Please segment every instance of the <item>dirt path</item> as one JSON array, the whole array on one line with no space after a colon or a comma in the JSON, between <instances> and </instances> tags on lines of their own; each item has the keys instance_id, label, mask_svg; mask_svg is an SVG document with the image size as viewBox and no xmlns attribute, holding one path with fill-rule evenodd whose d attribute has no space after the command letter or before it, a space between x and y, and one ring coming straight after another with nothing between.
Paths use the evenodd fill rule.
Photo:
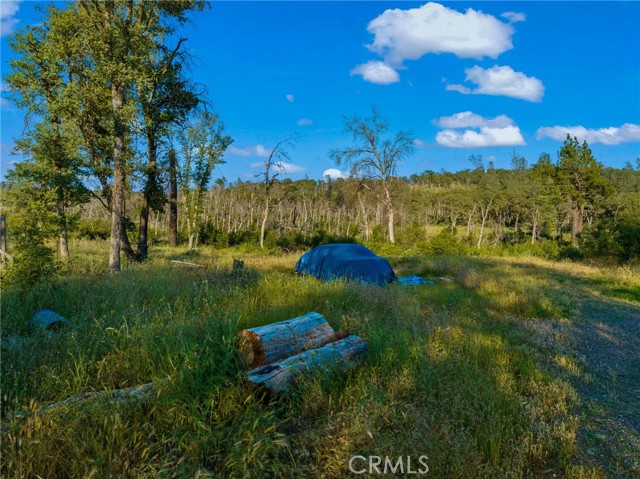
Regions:
<instances>
[{"instance_id":1,"label":"dirt path","mask_svg":"<svg viewBox=\"0 0 640 479\"><path fill-rule=\"evenodd\" d=\"M618 301L591 297L582 302L577 319L574 323L577 350L584 358L586 374L576 381L575 386L581 397L582 405L581 427L578 433L578 445L579 462L603 467L610 478L640 478L640 308Z\"/></svg>"}]
</instances>

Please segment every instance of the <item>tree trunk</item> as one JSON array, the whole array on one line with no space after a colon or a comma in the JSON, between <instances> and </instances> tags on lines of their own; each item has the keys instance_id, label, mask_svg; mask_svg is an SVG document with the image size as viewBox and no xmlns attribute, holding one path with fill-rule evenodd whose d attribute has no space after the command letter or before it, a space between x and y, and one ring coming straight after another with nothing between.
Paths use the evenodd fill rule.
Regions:
<instances>
[{"instance_id":1,"label":"tree trunk","mask_svg":"<svg viewBox=\"0 0 640 479\"><path fill-rule=\"evenodd\" d=\"M535 243L537 234L537 227L539 212L539 208L537 205L536 207L533 218L532 231L532 237L531 241L532 245Z\"/></svg>"},{"instance_id":2,"label":"tree trunk","mask_svg":"<svg viewBox=\"0 0 640 479\"><path fill-rule=\"evenodd\" d=\"M178 223L177 219L178 215L177 198L177 159L175 151L171 149L168 154L169 164L170 183L169 194L169 226L168 239L169 245L174 247L178 245Z\"/></svg>"},{"instance_id":3,"label":"tree trunk","mask_svg":"<svg viewBox=\"0 0 640 479\"><path fill-rule=\"evenodd\" d=\"M64 202L62 198L62 192L60 189L58 192L58 200L56 206L59 222L59 250L60 256L62 260L67 260L69 257L69 253L67 237L67 225L66 214L64 206Z\"/></svg>"},{"instance_id":4,"label":"tree trunk","mask_svg":"<svg viewBox=\"0 0 640 479\"><path fill-rule=\"evenodd\" d=\"M7 264L6 263L7 246L6 237L6 217L3 213L0 216L0 250L4 253L1 260L3 265Z\"/></svg>"},{"instance_id":5,"label":"tree trunk","mask_svg":"<svg viewBox=\"0 0 640 479\"><path fill-rule=\"evenodd\" d=\"M571 245L578 248L578 240L581 235L583 227L583 222L585 205L572 204L572 222L571 241Z\"/></svg>"},{"instance_id":6,"label":"tree trunk","mask_svg":"<svg viewBox=\"0 0 640 479\"><path fill-rule=\"evenodd\" d=\"M124 188L125 176L123 154L125 133L125 129L121 118L121 111L124 100L124 87L113 84L112 87L112 98L114 122L113 172L113 179L111 209L111 231L109 255L109 268L111 272L119 272L121 268L120 252L122 236L122 216L124 200Z\"/></svg>"},{"instance_id":7,"label":"tree trunk","mask_svg":"<svg viewBox=\"0 0 640 479\"><path fill-rule=\"evenodd\" d=\"M365 342L357 336L353 335L326 345L320 348L308 350L300 354L290 357L279 362L265 365L249 371L247 375L248 381L255 387L261 387L272 393L280 392L289 388L301 375L329 370L339 367L345 369L353 366L359 362L367 352L368 348Z\"/></svg>"},{"instance_id":8,"label":"tree trunk","mask_svg":"<svg viewBox=\"0 0 640 479\"><path fill-rule=\"evenodd\" d=\"M491 204L492 204L492 200L490 200L486 207L486 209L482 210L482 207L481 209L482 219L479 237L477 245L477 248L480 249L482 242L484 229L489 212Z\"/></svg>"},{"instance_id":9,"label":"tree trunk","mask_svg":"<svg viewBox=\"0 0 640 479\"><path fill-rule=\"evenodd\" d=\"M384 188L386 199L386 203L388 215L388 224L389 242L393 244L395 243L394 226L394 212L393 205L390 194L388 188L385 183Z\"/></svg>"},{"instance_id":10,"label":"tree trunk","mask_svg":"<svg viewBox=\"0 0 640 479\"><path fill-rule=\"evenodd\" d=\"M303 316L259 327L243 330L240 334L240 343L239 348L240 354L246 364L252 367L262 366L310 349L321 347L335 339L335 333L323 316L315 312L311 312Z\"/></svg>"},{"instance_id":11,"label":"tree trunk","mask_svg":"<svg viewBox=\"0 0 640 479\"><path fill-rule=\"evenodd\" d=\"M157 149L155 137L152 133L147 133L147 150L148 154L147 177L145 186L143 191L139 223L138 236L137 255L140 260L146 259L148 255L148 228L150 208L153 193L156 191L157 155Z\"/></svg>"},{"instance_id":12,"label":"tree trunk","mask_svg":"<svg viewBox=\"0 0 640 479\"><path fill-rule=\"evenodd\" d=\"M264 242L266 226L268 218L269 210L269 199L267 198L264 211L263 218L261 226L260 235L260 248L264 250Z\"/></svg>"}]
</instances>

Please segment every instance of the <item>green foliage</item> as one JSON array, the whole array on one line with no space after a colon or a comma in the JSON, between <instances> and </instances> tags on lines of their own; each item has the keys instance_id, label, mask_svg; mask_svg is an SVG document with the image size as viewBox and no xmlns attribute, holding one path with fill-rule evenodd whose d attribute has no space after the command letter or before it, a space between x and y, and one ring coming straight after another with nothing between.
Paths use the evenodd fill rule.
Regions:
<instances>
[{"instance_id":1,"label":"green foliage","mask_svg":"<svg viewBox=\"0 0 640 479\"><path fill-rule=\"evenodd\" d=\"M8 265L5 279L8 285L15 285L19 288L23 289L32 287L38 283L50 281L60 268L55 256L55 250L46 245L46 240L55 234L55 228L51 222L51 215L46 211L39 210L39 204L33 203L20 210L18 214L8 216L8 227L13 247L13 261ZM9 199L16 198L14 190L10 190ZM13 205L21 205L17 201ZM20 200L25 198L17 196Z\"/></svg>"},{"instance_id":2,"label":"green foliage","mask_svg":"<svg viewBox=\"0 0 640 479\"><path fill-rule=\"evenodd\" d=\"M189 246L194 247L198 240L197 236L202 220L202 210L205 192L211 180L211 176L215 166L224 162L222 158L226 149L233 143L231 137L224 135L224 126L218 115L202 110L197 112L190 125L179 134L180 150L182 155L180 167L178 173L178 179L185 204L185 210L189 241Z\"/></svg>"},{"instance_id":3,"label":"green foliage","mask_svg":"<svg viewBox=\"0 0 640 479\"><path fill-rule=\"evenodd\" d=\"M455 234L451 232L447 227L439 232L436 236L431 239L428 245L428 254L439 255L461 255L467 253L467 247L459 241Z\"/></svg>"},{"instance_id":4,"label":"green foliage","mask_svg":"<svg viewBox=\"0 0 640 479\"><path fill-rule=\"evenodd\" d=\"M86 219L78 222L74 231L74 236L78 238L93 240L98 239L105 240L109 238L110 234L110 226L106 221L97 219Z\"/></svg>"}]
</instances>

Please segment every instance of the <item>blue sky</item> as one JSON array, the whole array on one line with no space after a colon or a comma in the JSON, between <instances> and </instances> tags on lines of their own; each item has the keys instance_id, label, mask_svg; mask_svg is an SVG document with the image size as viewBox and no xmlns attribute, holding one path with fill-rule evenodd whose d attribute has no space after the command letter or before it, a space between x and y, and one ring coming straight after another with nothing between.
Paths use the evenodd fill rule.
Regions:
<instances>
[{"instance_id":1,"label":"blue sky","mask_svg":"<svg viewBox=\"0 0 640 479\"><path fill-rule=\"evenodd\" d=\"M499 167L509 167L513 149L533 163L541 152L549 152L554 159L567 131L588 141L598 161L618 168L640 156L640 2L460 2L435 3L405 2L215 2L207 11L195 15L180 36L186 36L194 59L191 72L194 79L208 88L209 96L235 141L217 172L229 180L253 178L255 167L279 140L295 134L297 141L286 176L320 178L326 169L337 168L328 157L329 150L350 144L342 129L343 115L367 115L372 105L391 120L391 130L411 130L416 138L416 153L398 168L402 176L429 169L454 171L471 167L466 158L476 153ZM2 0L2 74L6 73L10 54L5 33L41 21L34 2L13 2ZM23 125L22 113L2 100L1 164L4 171L14 159L8 154Z\"/></svg>"}]
</instances>

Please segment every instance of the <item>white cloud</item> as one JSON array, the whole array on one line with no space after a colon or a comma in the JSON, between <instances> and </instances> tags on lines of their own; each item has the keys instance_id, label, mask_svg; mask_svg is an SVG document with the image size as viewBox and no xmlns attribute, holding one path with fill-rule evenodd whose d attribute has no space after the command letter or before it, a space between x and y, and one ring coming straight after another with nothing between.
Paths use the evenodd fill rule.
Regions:
<instances>
[{"instance_id":1,"label":"white cloud","mask_svg":"<svg viewBox=\"0 0 640 479\"><path fill-rule=\"evenodd\" d=\"M421 148L426 146L426 143L422 140L418 138L417 138L413 140L413 145L418 148Z\"/></svg>"},{"instance_id":2,"label":"white cloud","mask_svg":"<svg viewBox=\"0 0 640 479\"><path fill-rule=\"evenodd\" d=\"M294 174L298 173L302 173L306 171L306 168L301 166L286 162L273 163L275 170L280 172ZM254 169L261 168L265 168L265 163L261 162L254 162L249 166Z\"/></svg>"},{"instance_id":3,"label":"white cloud","mask_svg":"<svg viewBox=\"0 0 640 479\"><path fill-rule=\"evenodd\" d=\"M252 157L256 156L261 157L268 157L272 150L265 148L262 144L258 144L254 146L248 146L244 148L238 148L234 146L230 146L227 150L229 154L245 157Z\"/></svg>"},{"instance_id":4,"label":"white cloud","mask_svg":"<svg viewBox=\"0 0 640 479\"><path fill-rule=\"evenodd\" d=\"M451 53L460 58L473 58L480 59L484 57L497 58L500 54L513 48L511 37L515 31L512 26L502 22L493 16L470 8L463 13L436 3L430 2L420 7L406 10L388 9L368 24L368 31L374 35L374 41L367 47L372 51L382 56L387 64L396 66L402 64L404 60L416 60L429 53Z\"/></svg>"},{"instance_id":5,"label":"white cloud","mask_svg":"<svg viewBox=\"0 0 640 479\"><path fill-rule=\"evenodd\" d=\"M359 65L351 70L350 75L362 75L363 79L371 83L380 84L389 84L398 82L400 78L398 72L383 62L374 60L367 63Z\"/></svg>"},{"instance_id":6,"label":"white cloud","mask_svg":"<svg viewBox=\"0 0 640 479\"><path fill-rule=\"evenodd\" d=\"M20 0L0 0L0 37L4 37L13 33L13 27L20 21L15 16L19 9Z\"/></svg>"},{"instance_id":7,"label":"white cloud","mask_svg":"<svg viewBox=\"0 0 640 479\"><path fill-rule=\"evenodd\" d=\"M433 123L443 128L463 128L467 127L476 128L484 127L501 128L513 125L514 121L506 115L500 115L492 119L487 118L469 111L465 111L449 116L441 117L433 121Z\"/></svg>"},{"instance_id":8,"label":"white cloud","mask_svg":"<svg viewBox=\"0 0 640 479\"><path fill-rule=\"evenodd\" d=\"M526 16L524 13L518 12L505 12L500 15L504 18L505 18L511 22L509 23L514 23L521 22L526 20Z\"/></svg>"},{"instance_id":9,"label":"white cloud","mask_svg":"<svg viewBox=\"0 0 640 479\"><path fill-rule=\"evenodd\" d=\"M300 126L309 126L313 124L313 120L306 118L302 118L297 120L297 125Z\"/></svg>"},{"instance_id":10,"label":"white cloud","mask_svg":"<svg viewBox=\"0 0 640 479\"><path fill-rule=\"evenodd\" d=\"M331 168L327 169L322 172L322 176L323 178L328 177L332 179L336 179L343 178L345 179L348 178L348 175L339 170L335 168Z\"/></svg>"},{"instance_id":11,"label":"white cloud","mask_svg":"<svg viewBox=\"0 0 640 479\"><path fill-rule=\"evenodd\" d=\"M437 143L443 146L458 148L490 147L495 146L509 146L524 145L525 143L519 128L513 125L502 127L481 127L479 132L472 130L466 130L462 132L449 129L441 131L436 134L436 139Z\"/></svg>"},{"instance_id":12,"label":"white cloud","mask_svg":"<svg viewBox=\"0 0 640 479\"><path fill-rule=\"evenodd\" d=\"M295 100L295 96L292 94L287 94L285 97L288 102L293 103Z\"/></svg>"},{"instance_id":13,"label":"white cloud","mask_svg":"<svg viewBox=\"0 0 640 479\"><path fill-rule=\"evenodd\" d=\"M11 105L9 101L4 98L0 97L0 108L5 109L10 108Z\"/></svg>"},{"instance_id":14,"label":"white cloud","mask_svg":"<svg viewBox=\"0 0 640 479\"><path fill-rule=\"evenodd\" d=\"M445 89L448 91L457 91L463 94L470 94L471 92L470 88L464 86L459 84L449 84L451 85L446 85Z\"/></svg>"},{"instance_id":15,"label":"white cloud","mask_svg":"<svg viewBox=\"0 0 640 479\"><path fill-rule=\"evenodd\" d=\"M462 85L448 85L445 89L457 91L464 94L480 94L500 96L507 96L534 102L540 102L544 94L544 85L540 80L534 77L528 77L524 73L514 71L510 66L495 66L486 70L477 65L465 70L467 82L475 83L478 86L472 90L467 88Z\"/></svg>"},{"instance_id":16,"label":"white cloud","mask_svg":"<svg viewBox=\"0 0 640 479\"><path fill-rule=\"evenodd\" d=\"M577 137L579 141L587 141L587 143L601 143L607 145L614 145L626 142L640 142L640 125L628 123L626 123L619 127L612 127L597 129L589 129L582 126L564 126L542 127L537 130L537 139L547 137L563 142L568 134L572 137Z\"/></svg>"}]
</instances>

